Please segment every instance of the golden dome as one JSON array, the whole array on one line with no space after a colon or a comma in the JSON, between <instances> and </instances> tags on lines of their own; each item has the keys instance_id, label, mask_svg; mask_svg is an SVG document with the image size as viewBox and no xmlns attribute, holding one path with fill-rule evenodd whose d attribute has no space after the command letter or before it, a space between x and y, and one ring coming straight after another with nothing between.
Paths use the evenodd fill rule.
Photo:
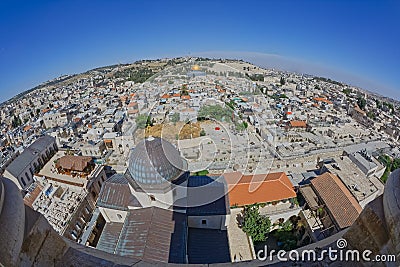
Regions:
<instances>
[{"instance_id":1,"label":"golden dome","mask_svg":"<svg viewBox=\"0 0 400 267\"><path fill-rule=\"evenodd\" d=\"M199 71L200 69L201 68L197 65L193 65L192 68L193 71Z\"/></svg>"}]
</instances>

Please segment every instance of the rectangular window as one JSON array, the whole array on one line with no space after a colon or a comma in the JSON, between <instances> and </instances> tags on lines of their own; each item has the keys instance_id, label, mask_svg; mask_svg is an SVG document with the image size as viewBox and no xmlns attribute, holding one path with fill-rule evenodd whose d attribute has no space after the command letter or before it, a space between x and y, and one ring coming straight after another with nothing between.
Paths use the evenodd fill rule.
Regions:
<instances>
[{"instance_id":1,"label":"rectangular window","mask_svg":"<svg viewBox=\"0 0 400 267\"><path fill-rule=\"evenodd\" d=\"M206 225L207 224L207 220L203 219L202 221L202 225Z\"/></svg>"}]
</instances>

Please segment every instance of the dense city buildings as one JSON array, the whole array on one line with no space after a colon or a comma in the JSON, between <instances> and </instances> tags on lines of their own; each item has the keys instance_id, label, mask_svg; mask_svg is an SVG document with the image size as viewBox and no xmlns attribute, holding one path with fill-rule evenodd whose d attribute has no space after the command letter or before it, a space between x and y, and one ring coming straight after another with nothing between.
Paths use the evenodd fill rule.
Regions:
<instances>
[{"instance_id":1,"label":"dense city buildings","mask_svg":"<svg viewBox=\"0 0 400 267\"><path fill-rule=\"evenodd\" d=\"M5 265L46 265L51 255L64 262L67 257L77 255L76 262L88 260L93 266L98 263L95 259L124 264L135 261L153 264L177 263L182 264L256 263L258 251L265 246L288 251L306 247L321 248L345 236L355 244L354 235L364 231L375 247L374 253L383 252L399 255L398 245L390 245L399 228L385 222L393 220L382 215L382 205L389 205L389 199L398 199L399 190L385 187L385 182L397 185L400 162L400 103L347 84L309 75L262 68L241 60L182 57L171 59L148 60L100 68L46 83L1 105L0 162L0 220L10 211L5 205L15 198L16 207L23 209L9 218L21 221L16 232L11 231L9 237L18 256L5 254ZM40 239L46 246L54 240L54 249L64 248L45 257L41 248L26 249L27 244L35 243ZM385 236L377 243L368 219L373 217ZM391 206L386 208L394 217L400 214ZM44 239L39 235L40 229L46 229L48 234Z\"/></svg>"}]
</instances>

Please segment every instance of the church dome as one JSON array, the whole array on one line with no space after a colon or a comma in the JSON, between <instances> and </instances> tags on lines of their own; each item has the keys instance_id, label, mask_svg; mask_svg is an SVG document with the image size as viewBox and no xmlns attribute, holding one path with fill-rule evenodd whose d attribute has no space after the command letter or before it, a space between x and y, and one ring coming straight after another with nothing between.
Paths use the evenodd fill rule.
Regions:
<instances>
[{"instance_id":1,"label":"church dome","mask_svg":"<svg viewBox=\"0 0 400 267\"><path fill-rule=\"evenodd\" d=\"M128 169L132 177L137 183L151 185L161 184L172 181L179 178L182 172L186 169L185 162L181 157L179 151L169 142L161 138L151 136L141 142L133 149L129 158L129 162Z\"/></svg>"}]
</instances>

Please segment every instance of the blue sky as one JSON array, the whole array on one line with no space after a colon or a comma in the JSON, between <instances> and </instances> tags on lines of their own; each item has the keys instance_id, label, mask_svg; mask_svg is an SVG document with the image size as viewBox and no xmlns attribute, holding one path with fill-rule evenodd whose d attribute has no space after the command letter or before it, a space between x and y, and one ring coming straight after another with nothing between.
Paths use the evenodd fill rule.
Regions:
<instances>
[{"instance_id":1,"label":"blue sky","mask_svg":"<svg viewBox=\"0 0 400 267\"><path fill-rule=\"evenodd\" d=\"M92 68L111 64L131 62L139 59L193 55L235 56L253 60L265 66L281 67L325 76L348 82L396 98L400 99L400 1L233 1L204 0L192 1L153 1L149 0L77 1L73 0L59 1L16 1L2 0L0 4L0 102L5 100L44 81L64 74L79 73Z\"/></svg>"}]
</instances>

